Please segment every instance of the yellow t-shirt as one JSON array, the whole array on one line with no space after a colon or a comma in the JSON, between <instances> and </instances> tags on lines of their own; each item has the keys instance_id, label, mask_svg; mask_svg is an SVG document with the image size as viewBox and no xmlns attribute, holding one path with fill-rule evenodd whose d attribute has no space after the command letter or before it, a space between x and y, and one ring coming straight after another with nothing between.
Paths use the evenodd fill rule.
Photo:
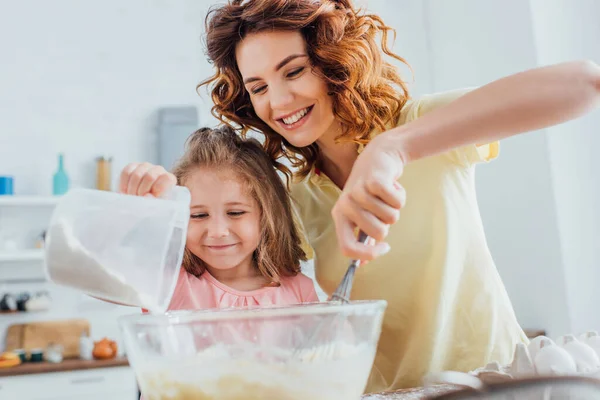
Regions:
<instances>
[{"instance_id":1,"label":"yellow t-shirt","mask_svg":"<svg viewBox=\"0 0 600 400\"><path fill-rule=\"evenodd\" d=\"M391 227L387 240L391 247L390 252L357 270L352 293L352 299L385 299L388 303L375 362L367 388L367 393L415 386L419 386L427 373L446 370L469 371L494 360L504 363L511 362L515 344L528 341L517 321L510 301L487 246L477 203L474 176L474 165L498 157L498 142L481 146L468 146L440 155L418 160L406 165L399 182L407 191L407 202L398 222ZM314 256L316 279L326 293L331 294L339 283L350 261L339 252L331 210L342 191L323 174L313 171L306 179L293 185L292 193L303 230L311 248L308 253ZM464 94L464 90L430 95L406 104L397 125L409 122L438 107L448 103Z\"/></svg>"}]
</instances>

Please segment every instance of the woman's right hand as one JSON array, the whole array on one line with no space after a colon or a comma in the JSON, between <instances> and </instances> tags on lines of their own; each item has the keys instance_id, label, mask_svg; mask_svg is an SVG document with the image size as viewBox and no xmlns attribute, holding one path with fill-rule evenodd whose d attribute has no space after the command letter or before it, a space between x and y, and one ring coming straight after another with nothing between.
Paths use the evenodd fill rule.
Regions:
<instances>
[{"instance_id":1,"label":"woman's right hand","mask_svg":"<svg viewBox=\"0 0 600 400\"><path fill-rule=\"evenodd\" d=\"M161 166L151 164L146 162L144 163L130 163L121 171L119 189L121 193L142 196L151 196L158 197L165 193L176 185L177 181L175 176L171 173L167 171Z\"/></svg>"}]
</instances>

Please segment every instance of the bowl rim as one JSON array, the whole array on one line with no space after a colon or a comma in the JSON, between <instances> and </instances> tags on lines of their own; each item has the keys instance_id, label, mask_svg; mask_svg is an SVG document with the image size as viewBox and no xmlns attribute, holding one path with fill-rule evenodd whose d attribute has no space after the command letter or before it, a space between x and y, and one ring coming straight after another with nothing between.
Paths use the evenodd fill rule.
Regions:
<instances>
[{"instance_id":1,"label":"bowl rim","mask_svg":"<svg viewBox=\"0 0 600 400\"><path fill-rule=\"evenodd\" d=\"M342 316L362 313L366 311L384 312L387 307L387 300L358 300L343 304L338 302L314 302L291 305L253 306L222 308L216 308L197 310L179 310L158 314L141 314L125 315L118 318L119 324L123 326L139 325L150 326L159 326L184 324L192 322L236 320L267 319L273 319L281 317L292 317L306 315L324 315L337 314Z\"/></svg>"}]
</instances>

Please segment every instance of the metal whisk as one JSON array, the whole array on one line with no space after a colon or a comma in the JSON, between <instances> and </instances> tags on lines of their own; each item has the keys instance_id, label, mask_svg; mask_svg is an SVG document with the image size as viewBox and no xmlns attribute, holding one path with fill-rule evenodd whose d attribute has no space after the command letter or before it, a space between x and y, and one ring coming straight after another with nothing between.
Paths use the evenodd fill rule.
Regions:
<instances>
[{"instance_id":1,"label":"metal whisk","mask_svg":"<svg viewBox=\"0 0 600 400\"><path fill-rule=\"evenodd\" d=\"M350 303L350 296L356 269L360 264L360 260L356 259L351 261L342 280L330 298L330 302L345 304ZM311 359L320 358L331 355L334 351L330 346L326 346L326 349L320 349L320 351L315 351L308 355L308 357L303 357L300 353L308 351L316 348L315 344L317 336L318 336L325 324L325 321L321 321L314 330L308 339L301 348L296 348L292 359L305 358ZM358 241L361 243L365 244L370 237L363 232L359 230ZM328 326L334 326L337 321L336 317Z\"/></svg>"},{"instance_id":2,"label":"metal whisk","mask_svg":"<svg viewBox=\"0 0 600 400\"><path fill-rule=\"evenodd\" d=\"M360 260L354 258L351 262L341 282L338 286L334 292L331 297L331 301L338 301L342 303L348 303L350 300L350 295L353 283L353 281L356 269L360 264ZM359 230L358 241L361 243L366 243L369 237L363 232Z\"/></svg>"}]
</instances>

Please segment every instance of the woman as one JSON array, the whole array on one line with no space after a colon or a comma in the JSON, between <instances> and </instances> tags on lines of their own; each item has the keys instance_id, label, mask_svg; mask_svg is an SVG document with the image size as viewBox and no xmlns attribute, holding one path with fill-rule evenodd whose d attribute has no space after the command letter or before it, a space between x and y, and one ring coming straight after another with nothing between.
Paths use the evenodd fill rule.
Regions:
<instances>
[{"instance_id":1,"label":"woman","mask_svg":"<svg viewBox=\"0 0 600 400\"><path fill-rule=\"evenodd\" d=\"M574 62L522 72L471 91L455 91L411 100L397 70L382 58L386 55L404 61L385 46L389 29L378 16L358 13L349 0L237 0L213 9L207 17L207 54L216 67L215 75L201 84L212 87L213 113L225 122L238 126L243 134L251 128L265 135L265 146L274 161L283 156L288 158L296 169L292 191L305 234L314 253L317 281L330 294L339 282L348 264L348 257L371 261L357 272L352 295L354 299L384 299L389 302L377 355L367 391L380 391L418 385L427 372L445 370L472 370L492 360L509 363L516 343L527 340L515 318L512 306L487 248L476 199L473 175L476 163L492 160L498 155L498 140L515 134L547 127L576 117L594 108L600 97L600 67L590 62ZM161 172L144 165L130 165L124 172L125 179L132 174L150 183ZM356 227L377 241L376 245L356 242ZM275 163L280 170L291 175L284 165ZM405 192L411 199L405 204Z\"/></svg>"}]
</instances>

